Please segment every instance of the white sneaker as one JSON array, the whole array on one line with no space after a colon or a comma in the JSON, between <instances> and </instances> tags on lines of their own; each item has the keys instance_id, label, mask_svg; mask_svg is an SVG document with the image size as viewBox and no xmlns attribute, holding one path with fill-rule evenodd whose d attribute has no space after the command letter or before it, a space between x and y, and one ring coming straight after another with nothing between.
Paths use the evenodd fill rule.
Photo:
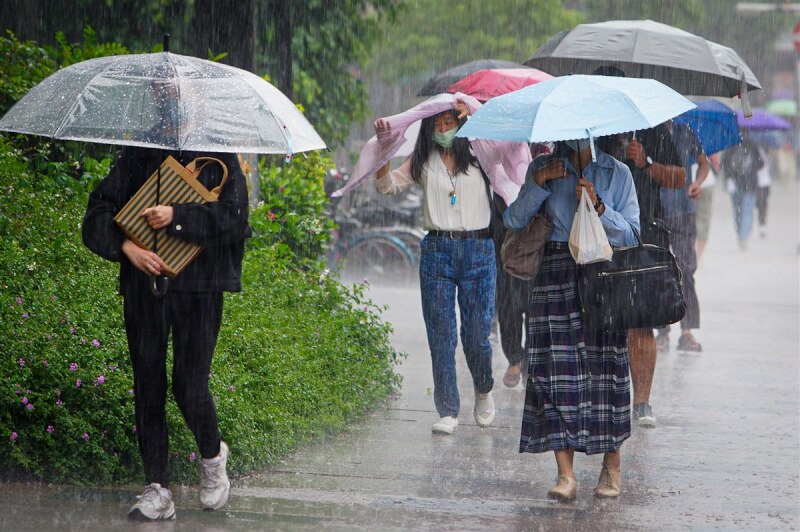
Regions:
<instances>
[{"instance_id":1,"label":"white sneaker","mask_svg":"<svg viewBox=\"0 0 800 532\"><path fill-rule=\"evenodd\" d=\"M201 468L201 479L199 495L201 504L204 510L217 510L223 507L228 501L230 489L230 483L226 471L226 466L229 453L228 447L224 442L220 442L220 452L218 456L214 458L208 459L203 458L200 462Z\"/></svg>"},{"instance_id":2,"label":"white sneaker","mask_svg":"<svg viewBox=\"0 0 800 532\"><path fill-rule=\"evenodd\" d=\"M481 427L489 426L493 421L495 417L495 408L492 397L491 392L481 394L476 392L475 396L474 417L477 424Z\"/></svg>"},{"instance_id":3,"label":"white sneaker","mask_svg":"<svg viewBox=\"0 0 800 532\"><path fill-rule=\"evenodd\" d=\"M458 419L454 417L450 416L444 416L437 422L432 426L432 433L439 434L444 434L449 435L453 433L456 429L458 425Z\"/></svg>"},{"instance_id":4,"label":"white sneaker","mask_svg":"<svg viewBox=\"0 0 800 532\"><path fill-rule=\"evenodd\" d=\"M175 508L171 492L169 489L161 487L160 483L152 483L145 487L141 495L137 496L137 501L131 508L128 514L128 518L132 520L142 521L163 520L171 520L175 519Z\"/></svg>"}]
</instances>

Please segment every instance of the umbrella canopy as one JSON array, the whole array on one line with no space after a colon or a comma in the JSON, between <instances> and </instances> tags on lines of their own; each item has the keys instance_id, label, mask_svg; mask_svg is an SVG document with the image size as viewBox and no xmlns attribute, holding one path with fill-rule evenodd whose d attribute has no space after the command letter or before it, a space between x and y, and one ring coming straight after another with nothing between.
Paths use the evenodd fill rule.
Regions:
<instances>
[{"instance_id":1,"label":"umbrella canopy","mask_svg":"<svg viewBox=\"0 0 800 532\"><path fill-rule=\"evenodd\" d=\"M748 140L770 149L777 149L791 145L791 140L785 131L779 130L749 130L748 135Z\"/></svg>"},{"instance_id":2,"label":"umbrella canopy","mask_svg":"<svg viewBox=\"0 0 800 532\"><path fill-rule=\"evenodd\" d=\"M741 143L741 138L736 113L729 107L723 103L716 100L706 100L697 103L697 107L686 112L674 118L673 122L687 124L701 142L705 154L709 156L729 147Z\"/></svg>"},{"instance_id":3,"label":"umbrella canopy","mask_svg":"<svg viewBox=\"0 0 800 532\"><path fill-rule=\"evenodd\" d=\"M57 71L30 90L0 121L0 130L45 136L57 139L180 150L245 153L294 153L325 148L325 144L296 106L281 92L262 78L241 69L192 57L163 52L97 58L81 62Z\"/></svg>"},{"instance_id":4,"label":"umbrella canopy","mask_svg":"<svg viewBox=\"0 0 800 532\"><path fill-rule=\"evenodd\" d=\"M584 75L573 75L551 79L487 101L458 132L457 136L505 141L543 142L595 137L650 128L695 107L694 103L655 80Z\"/></svg>"},{"instance_id":5,"label":"umbrella canopy","mask_svg":"<svg viewBox=\"0 0 800 532\"><path fill-rule=\"evenodd\" d=\"M788 99L776 99L768 102L765 106L766 111L786 117L793 117L797 115L797 105L796 101Z\"/></svg>"},{"instance_id":6,"label":"umbrella canopy","mask_svg":"<svg viewBox=\"0 0 800 532\"><path fill-rule=\"evenodd\" d=\"M554 78L549 74L533 68L516 68L512 69L485 69L474 72L449 86L445 91L451 93L460 92L474 97L479 100L484 102L493 97L508 93L545 80Z\"/></svg>"},{"instance_id":7,"label":"umbrella canopy","mask_svg":"<svg viewBox=\"0 0 800 532\"><path fill-rule=\"evenodd\" d=\"M777 115L761 109L753 109L753 113L750 118L746 118L741 111L736 111L736 117L740 128L751 130L789 130L793 127L789 121Z\"/></svg>"},{"instance_id":8,"label":"umbrella canopy","mask_svg":"<svg viewBox=\"0 0 800 532\"><path fill-rule=\"evenodd\" d=\"M734 97L744 92L741 81L743 76L748 90L761 89L761 85L751 70L733 49L714 43L694 34L650 20L619 21L588 24L581 24L570 30L559 33L543 44L525 63L557 76L569 74L593 74L598 67L609 66L619 68L628 77L655 79L686 95Z\"/></svg>"},{"instance_id":9,"label":"umbrella canopy","mask_svg":"<svg viewBox=\"0 0 800 532\"><path fill-rule=\"evenodd\" d=\"M459 65L439 73L429 78L417 94L418 97L431 96L446 92L448 87L457 81L476 71L486 69L504 69L525 68L524 65L512 61L493 59L481 59Z\"/></svg>"}]
</instances>

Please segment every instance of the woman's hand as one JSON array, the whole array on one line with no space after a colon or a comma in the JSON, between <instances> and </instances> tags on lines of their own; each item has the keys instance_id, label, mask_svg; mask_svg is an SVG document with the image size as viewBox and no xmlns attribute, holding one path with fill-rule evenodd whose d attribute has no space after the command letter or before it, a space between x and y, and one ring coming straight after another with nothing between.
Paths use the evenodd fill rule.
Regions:
<instances>
[{"instance_id":1,"label":"woman's hand","mask_svg":"<svg viewBox=\"0 0 800 532\"><path fill-rule=\"evenodd\" d=\"M466 117L471 115L471 112L469 108L462 100L457 101L455 109L459 113L457 117L459 119Z\"/></svg>"},{"instance_id":2,"label":"woman's hand","mask_svg":"<svg viewBox=\"0 0 800 532\"><path fill-rule=\"evenodd\" d=\"M536 171L533 178L537 185L543 186L547 181L564 177L567 175L566 168L563 160L559 159L554 159Z\"/></svg>"},{"instance_id":3,"label":"woman's hand","mask_svg":"<svg viewBox=\"0 0 800 532\"><path fill-rule=\"evenodd\" d=\"M151 275L158 275L167 268L166 263L156 254L151 251L141 248L132 241L127 238L123 243L122 250L132 265L144 273Z\"/></svg>"},{"instance_id":4,"label":"woman's hand","mask_svg":"<svg viewBox=\"0 0 800 532\"><path fill-rule=\"evenodd\" d=\"M380 118L374 122L374 126L376 133L378 142L382 144L386 141L391 137L391 129L389 123L384 120Z\"/></svg>"},{"instance_id":5,"label":"woman's hand","mask_svg":"<svg viewBox=\"0 0 800 532\"><path fill-rule=\"evenodd\" d=\"M173 206L167 206L157 205L157 206L145 209L139 216L146 218L149 226L154 229L160 229L168 226L172 223L173 217Z\"/></svg>"},{"instance_id":6,"label":"woman's hand","mask_svg":"<svg viewBox=\"0 0 800 532\"><path fill-rule=\"evenodd\" d=\"M592 183L584 178L582 177L578 180L578 184L576 187L576 198L580 202L582 194L582 190L585 189L593 206L597 204L597 196Z\"/></svg>"}]
</instances>

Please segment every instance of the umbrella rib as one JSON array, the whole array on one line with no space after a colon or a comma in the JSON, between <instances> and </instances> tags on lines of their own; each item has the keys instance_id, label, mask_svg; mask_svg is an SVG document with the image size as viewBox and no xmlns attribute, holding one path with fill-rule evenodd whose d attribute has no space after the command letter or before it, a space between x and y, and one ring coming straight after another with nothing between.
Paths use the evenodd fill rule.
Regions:
<instances>
[{"instance_id":1,"label":"umbrella rib","mask_svg":"<svg viewBox=\"0 0 800 532\"><path fill-rule=\"evenodd\" d=\"M68 120L72 115L80 100L77 97L70 105L67 111L55 129L52 138L57 139L61 139L60 133L67 124ZM84 88L90 84L95 78L108 68L109 65L114 65L125 60L125 54L120 56L115 56L115 60L111 60L104 64L104 66L95 73L86 82L83 86ZM79 95L82 89L77 92Z\"/></svg>"}]
</instances>

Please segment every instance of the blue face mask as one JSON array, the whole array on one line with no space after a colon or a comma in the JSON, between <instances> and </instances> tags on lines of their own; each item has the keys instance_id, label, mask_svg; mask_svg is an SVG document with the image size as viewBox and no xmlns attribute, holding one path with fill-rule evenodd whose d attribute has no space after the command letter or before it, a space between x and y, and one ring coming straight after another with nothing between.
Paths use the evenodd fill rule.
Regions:
<instances>
[{"instance_id":1,"label":"blue face mask","mask_svg":"<svg viewBox=\"0 0 800 532\"><path fill-rule=\"evenodd\" d=\"M451 148L454 142L455 136L458 128L453 128L449 130L441 133L434 130L433 136L433 140L439 145L444 148Z\"/></svg>"}]
</instances>

